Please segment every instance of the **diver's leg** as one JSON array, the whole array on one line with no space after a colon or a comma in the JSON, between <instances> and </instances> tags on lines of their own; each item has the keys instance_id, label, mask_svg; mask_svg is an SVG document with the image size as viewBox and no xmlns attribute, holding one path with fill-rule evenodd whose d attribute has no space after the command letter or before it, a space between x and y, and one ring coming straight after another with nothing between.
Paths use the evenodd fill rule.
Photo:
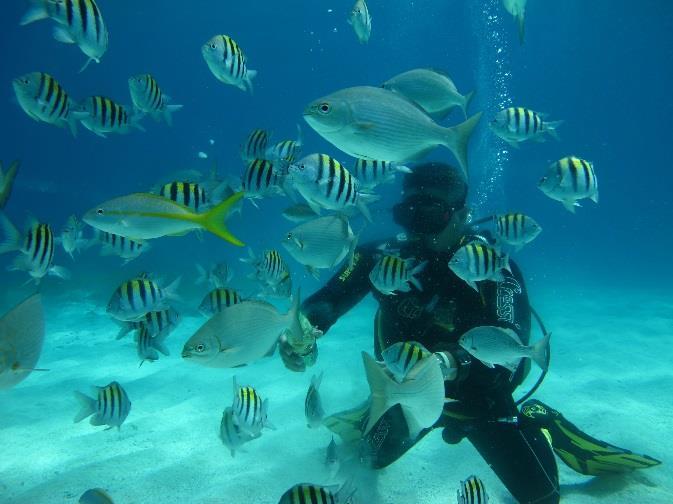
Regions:
<instances>
[{"instance_id":1,"label":"diver's leg","mask_svg":"<svg viewBox=\"0 0 673 504\"><path fill-rule=\"evenodd\" d=\"M553 452L543 433L537 428L521 428L515 424L502 422L479 422L473 424L471 429L466 433L468 438L517 501L523 504L557 504L560 500L558 471Z\"/></svg>"}]
</instances>

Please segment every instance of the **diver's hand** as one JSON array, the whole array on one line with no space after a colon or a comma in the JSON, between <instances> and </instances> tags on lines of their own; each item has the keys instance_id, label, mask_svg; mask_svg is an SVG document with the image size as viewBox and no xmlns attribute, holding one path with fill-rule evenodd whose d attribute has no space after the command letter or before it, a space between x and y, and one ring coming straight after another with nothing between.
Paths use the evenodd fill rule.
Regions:
<instances>
[{"instance_id":1,"label":"diver's hand","mask_svg":"<svg viewBox=\"0 0 673 504\"><path fill-rule=\"evenodd\" d=\"M312 344L302 346L298 347L291 344L286 335L282 335L279 341L279 352L282 360L285 366L292 371L298 372L302 372L313 365L317 359L318 351L317 344L314 339Z\"/></svg>"}]
</instances>

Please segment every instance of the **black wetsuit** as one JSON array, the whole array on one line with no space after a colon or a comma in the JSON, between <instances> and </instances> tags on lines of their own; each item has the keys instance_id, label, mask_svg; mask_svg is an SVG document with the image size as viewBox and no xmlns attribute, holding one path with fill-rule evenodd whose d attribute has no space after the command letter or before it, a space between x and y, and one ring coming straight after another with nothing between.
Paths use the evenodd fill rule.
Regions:
<instances>
[{"instance_id":1,"label":"black wetsuit","mask_svg":"<svg viewBox=\"0 0 673 504\"><path fill-rule=\"evenodd\" d=\"M552 504L559 502L558 473L553 453L546 439L537 427L521 427L516 420L518 411L511 393L523 379L526 370L522 364L514 375L501 366L490 368L468 355L457 343L458 337L471 328L484 325L493 325L514 329L526 344L530 335L531 313L522 277L516 265L510 262L512 273L506 272L503 282L484 281L478 283L479 293L448 269L448 261L455 249L441 254L421 249L412 243L387 242L387 248L400 250L400 257L428 261L424 270L416 276L422 287L422 292L412 286L410 292L398 292L394 295L383 295L370 284L369 275L381 254L376 244L360 247L356 251L352 268L346 267L303 303L302 312L317 328L325 332L370 291L380 303L375 322L375 352L381 360L381 351L399 341L418 341L432 352L447 351L464 363L456 380L446 382L446 396L459 401L448 404L441 418L434 427L444 427L443 438L451 444L467 437L519 502ZM366 437L372 452L372 465L378 468L387 466L398 458L431 429L427 429L415 440L410 440L400 406L390 408ZM470 238L464 237L461 244Z\"/></svg>"}]
</instances>

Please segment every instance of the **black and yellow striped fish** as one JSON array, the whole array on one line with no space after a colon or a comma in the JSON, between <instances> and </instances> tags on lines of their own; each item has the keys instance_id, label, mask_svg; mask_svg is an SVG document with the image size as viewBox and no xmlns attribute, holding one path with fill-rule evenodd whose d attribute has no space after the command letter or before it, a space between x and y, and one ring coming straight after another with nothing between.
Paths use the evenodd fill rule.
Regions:
<instances>
[{"instance_id":1,"label":"black and yellow striped fish","mask_svg":"<svg viewBox=\"0 0 673 504\"><path fill-rule=\"evenodd\" d=\"M87 129L104 138L106 133L115 133L126 134L133 128L145 131L143 127L137 123L138 118L129 116L125 108L108 98L101 96L93 96L88 98L79 106L78 111L83 111L88 114L80 120Z\"/></svg>"},{"instance_id":2,"label":"black and yellow striped fish","mask_svg":"<svg viewBox=\"0 0 673 504\"><path fill-rule=\"evenodd\" d=\"M431 354L424 346L417 342L413 341L407 341L405 342L399 342L392 345L385 349L382 353L382 357L386 365L398 382L402 382L408 373L418 362Z\"/></svg>"},{"instance_id":3,"label":"black and yellow striped fish","mask_svg":"<svg viewBox=\"0 0 673 504\"><path fill-rule=\"evenodd\" d=\"M247 198L260 198L276 194L283 193L283 186L284 176L280 173L272 162L264 159L255 159L247 165L241 178L242 188Z\"/></svg>"},{"instance_id":4,"label":"black and yellow striped fish","mask_svg":"<svg viewBox=\"0 0 673 504\"><path fill-rule=\"evenodd\" d=\"M104 231L97 230L98 239L102 244L101 255L116 255L125 260L124 264L136 258L151 247L149 243L141 240L134 240L129 238Z\"/></svg>"},{"instance_id":5,"label":"black and yellow striped fish","mask_svg":"<svg viewBox=\"0 0 673 504\"><path fill-rule=\"evenodd\" d=\"M518 249L528 243L535 239L542 229L536 221L529 216L519 213L509 213L494 216L495 232L497 238L501 241L514 246Z\"/></svg>"},{"instance_id":6,"label":"black and yellow striped fish","mask_svg":"<svg viewBox=\"0 0 673 504\"><path fill-rule=\"evenodd\" d=\"M233 85L244 91L248 90L252 93L252 79L256 76L257 72L248 68L246 58L241 48L232 38L227 35L216 35L202 46L202 54L209 68L215 77L223 83Z\"/></svg>"},{"instance_id":7,"label":"black and yellow striped fish","mask_svg":"<svg viewBox=\"0 0 673 504\"><path fill-rule=\"evenodd\" d=\"M151 336L155 336L159 334L168 334L177 326L180 320L180 316L178 312L172 308L168 309L148 312L139 320L133 321L119 321L121 328L117 335L116 339L120 339L133 330L138 330L145 329Z\"/></svg>"},{"instance_id":8,"label":"black and yellow striped fish","mask_svg":"<svg viewBox=\"0 0 673 504\"><path fill-rule=\"evenodd\" d=\"M242 299L235 290L227 288L215 288L204 297L199 307L199 311L206 316L210 316L220 312L225 308L229 307L242 301Z\"/></svg>"},{"instance_id":9,"label":"black and yellow striped fish","mask_svg":"<svg viewBox=\"0 0 673 504\"><path fill-rule=\"evenodd\" d=\"M134 278L134 279L123 282L114 292L108 304L107 311L110 315L119 320L128 321L141 320L148 312L164 310L168 308L167 304L169 299L176 297L176 291L181 278L176 279L173 283L164 289L159 286L156 282L148 278Z\"/></svg>"},{"instance_id":10,"label":"black and yellow striped fish","mask_svg":"<svg viewBox=\"0 0 673 504\"><path fill-rule=\"evenodd\" d=\"M297 139L293 140L286 140L278 142L268 147L265 154L265 158L274 161L286 164L295 162L301 152L303 142L302 141L302 135L300 126L297 124Z\"/></svg>"},{"instance_id":11,"label":"black and yellow striped fish","mask_svg":"<svg viewBox=\"0 0 673 504\"><path fill-rule=\"evenodd\" d=\"M197 212L207 206L207 198L205 189L199 183L174 181L164 184L159 190L159 194L164 197L183 205Z\"/></svg>"},{"instance_id":12,"label":"black and yellow striped fish","mask_svg":"<svg viewBox=\"0 0 673 504\"><path fill-rule=\"evenodd\" d=\"M499 111L495 118L490 124L491 129L501 138L514 147L518 147L518 143L532 139L539 141L544 141L544 134L548 134L559 140L556 130L564 121L545 121L542 114L522 107L510 107Z\"/></svg>"},{"instance_id":13,"label":"black and yellow striped fish","mask_svg":"<svg viewBox=\"0 0 673 504\"><path fill-rule=\"evenodd\" d=\"M156 120L164 119L169 126L172 125L172 113L182 108L182 105L174 104L169 104L170 98L164 94L152 75L148 74L143 74L134 76L128 79L129 88L134 108L142 114L148 114Z\"/></svg>"},{"instance_id":14,"label":"black and yellow striped fish","mask_svg":"<svg viewBox=\"0 0 673 504\"><path fill-rule=\"evenodd\" d=\"M154 362L159 359L158 351L167 357L169 355L169 351L164 344L164 341L169 332L161 332L153 335L146 327L143 327L138 330L137 339L137 355L141 361L140 366L146 361Z\"/></svg>"},{"instance_id":15,"label":"black and yellow striped fish","mask_svg":"<svg viewBox=\"0 0 673 504\"><path fill-rule=\"evenodd\" d=\"M241 146L240 151L242 159L247 162L253 161L257 159L265 159L266 157L267 145L269 137L268 131L263 129L255 129L250 132L245 141Z\"/></svg>"},{"instance_id":16,"label":"black and yellow striped fish","mask_svg":"<svg viewBox=\"0 0 673 504\"><path fill-rule=\"evenodd\" d=\"M353 172L356 178L360 183L362 187L372 188L381 183L389 182L393 182L396 173L410 173L411 169L393 162L369 160L358 158L355 163Z\"/></svg>"},{"instance_id":17,"label":"black and yellow striped fish","mask_svg":"<svg viewBox=\"0 0 673 504\"><path fill-rule=\"evenodd\" d=\"M347 484L344 484L340 489L337 485L331 486L324 486L308 483L302 483L293 486L284 493L279 500L279 504L348 504L355 490L346 488Z\"/></svg>"},{"instance_id":18,"label":"black and yellow striped fish","mask_svg":"<svg viewBox=\"0 0 673 504\"><path fill-rule=\"evenodd\" d=\"M422 287L419 281L416 277L427 265L427 261L423 261L419 265L414 258L403 259L397 256L391 255L383 255L377 262L370 273L369 278L373 286L380 292L386 295L393 295L396 291L403 292L407 292L411 290L411 283L417 290L422 291Z\"/></svg>"},{"instance_id":19,"label":"black and yellow striped fish","mask_svg":"<svg viewBox=\"0 0 673 504\"><path fill-rule=\"evenodd\" d=\"M573 156L567 156L549 165L546 175L539 181L538 186L542 192L552 199L559 201L571 212L575 213L575 207L580 206L577 201L581 199L588 198L598 204L599 198L597 180L592 162Z\"/></svg>"},{"instance_id":20,"label":"black and yellow striped fish","mask_svg":"<svg viewBox=\"0 0 673 504\"><path fill-rule=\"evenodd\" d=\"M120 428L130 412L131 407L131 403L126 392L118 382L114 381L104 387L95 387L96 393L96 399L92 398L80 392L75 392L75 396L81 402L81 409L74 419L75 423L79 422L89 416L94 415L90 420L91 426L108 425L109 428L116 427Z\"/></svg>"},{"instance_id":21,"label":"black and yellow striped fish","mask_svg":"<svg viewBox=\"0 0 673 504\"><path fill-rule=\"evenodd\" d=\"M235 375L233 380L234 392L234 399L232 407L235 420L241 429L243 431L255 436L259 435L264 427L274 429L267 419L268 399L263 399L252 386L246 386L242 387L237 384Z\"/></svg>"},{"instance_id":22,"label":"black and yellow striped fish","mask_svg":"<svg viewBox=\"0 0 673 504\"><path fill-rule=\"evenodd\" d=\"M460 488L457 492L457 500L458 504L488 504L489 498L482 481L476 476L472 475L465 480L461 482Z\"/></svg>"},{"instance_id":23,"label":"black and yellow striped fish","mask_svg":"<svg viewBox=\"0 0 673 504\"><path fill-rule=\"evenodd\" d=\"M39 122L44 122L61 127L67 126L75 138L77 134L77 120L85 116L83 112L75 110L76 106L67 93L55 78L45 72L33 72L13 79L13 87L19 104L29 117Z\"/></svg>"},{"instance_id":24,"label":"black and yellow striped fish","mask_svg":"<svg viewBox=\"0 0 673 504\"><path fill-rule=\"evenodd\" d=\"M449 262L449 268L459 277L468 283L473 289L478 290L475 282L487 280L500 281L504 278L502 270L509 270L509 259L508 255L502 255L495 249L485 243L474 241L461 247L454 253Z\"/></svg>"}]
</instances>

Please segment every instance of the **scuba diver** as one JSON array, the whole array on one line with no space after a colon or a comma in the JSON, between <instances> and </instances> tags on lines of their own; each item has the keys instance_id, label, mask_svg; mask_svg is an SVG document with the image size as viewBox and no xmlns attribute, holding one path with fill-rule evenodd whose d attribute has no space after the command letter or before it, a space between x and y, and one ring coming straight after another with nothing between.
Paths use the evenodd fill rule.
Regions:
<instances>
[{"instance_id":1,"label":"scuba diver","mask_svg":"<svg viewBox=\"0 0 673 504\"><path fill-rule=\"evenodd\" d=\"M433 162L419 165L403 178L403 200L393 207L394 221L406 230L406 238L365 245L356 249L352 263L347 265L302 304L300 318L305 334L325 334L337 320L371 292L380 305L375 317L375 355L381 361L383 350L401 341L418 341L442 361L446 397L450 399L436 423L412 439L401 406L397 404L388 410L363 437L369 410L368 404L327 417L323 423L346 442L358 442L366 446L367 458L373 468L383 468L393 463L433 428L442 428L443 441L452 445L467 437L519 503L559 503L560 493L555 453L575 471L588 475L622 472L657 465L659 461L600 441L582 432L557 411L537 400L526 401L519 410L512 393L523 381L530 367L530 360L525 358L513 372L502 366L488 367L457 344L461 335L476 326L497 326L515 331L523 344L529 345L532 312L521 272L513 262L501 281L480 281L476 291L449 269L449 260L459 247L476 240L488 240L468 226L467 183L462 171L446 164ZM400 257L428 263L416 276L422 291L411 281L409 291L386 295L373 288L369 276L383 250L395 250ZM317 359L317 344L314 336L301 343L281 339L280 353L287 368L302 372Z\"/></svg>"}]
</instances>

